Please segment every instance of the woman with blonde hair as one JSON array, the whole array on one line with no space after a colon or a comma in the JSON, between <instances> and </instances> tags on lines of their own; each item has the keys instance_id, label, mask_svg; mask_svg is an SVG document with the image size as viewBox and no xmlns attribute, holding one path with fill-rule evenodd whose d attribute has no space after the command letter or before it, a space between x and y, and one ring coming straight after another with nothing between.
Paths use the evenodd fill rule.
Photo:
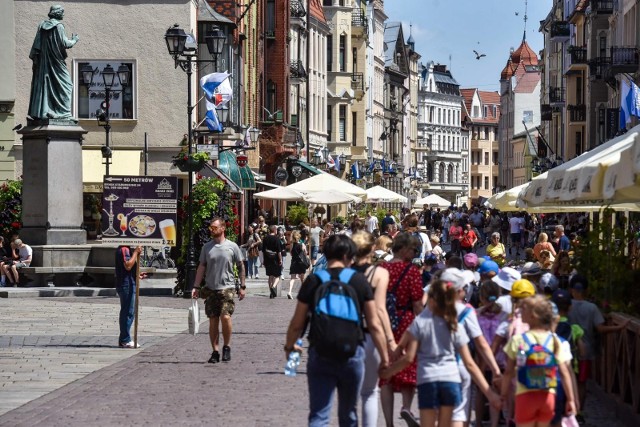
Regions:
<instances>
[{"instance_id":1,"label":"woman with blonde hair","mask_svg":"<svg viewBox=\"0 0 640 427\"><path fill-rule=\"evenodd\" d=\"M306 273L310 265L310 261L306 249L306 243L302 237L299 230L294 230L291 234L291 258L290 275L289 290L287 294L288 299L293 299L292 294L291 293L295 282L298 278L301 283L304 281Z\"/></svg>"},{"instance_id":2,"label":"woman with blonde hair","mask_svg":"<svg viewBox=\"0 0 640 427\"><path fill-rule=\"evenodd\" d=\"M542 251L545 250L551 253L555 258L556 254L555 250L552 244L548 240L548 235L542 231L539 235L537 242L533 249L535 257L538 262L543 262L540 256Z\"/></svg>"},{"instance_id":3,"label":"woman with blonde hair","mask_svg":"<svg viewBox=\"0 0 640 427\"><path fill-rule=\"evenodd\" d=\"M375 306L385 335L389 352L393 351L396 345L386 306L386 297L389 278L389 274L387 270L372 264L374 252L374 238L371 233L364 231L359 231L353 234L352 239L356 246L356 256L351 268L364 274L373 289ZM364 378L360 393L362 401L362 426L377 426L379 400L378 371L380 357L369 334L365 332L365 367Z\"/></svg>"},{"instance_id":4,"label":"woman with blonde hair","mask_svg":"<svg viewBox=\"0 0 640 427\"><path fill-rule=\"evenodd\" d=\"M374 260L377 264L377 262L386 261L390 261L393 257L391 254L391 249L393 242L391 238L386 235L382 235L375 240L374 247Z\"/></svg>"}]
</instances>

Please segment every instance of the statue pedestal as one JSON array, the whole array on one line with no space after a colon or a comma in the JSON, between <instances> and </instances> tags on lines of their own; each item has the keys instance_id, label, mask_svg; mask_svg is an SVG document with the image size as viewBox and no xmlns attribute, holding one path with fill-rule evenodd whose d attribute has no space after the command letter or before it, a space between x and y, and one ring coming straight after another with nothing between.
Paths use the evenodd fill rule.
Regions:
<instances>
[{"instance_id":1,"label":"statue pedestal","mask_svg":"<svg viewBox=\"0 0 640 427\"><path fill-rule=\"evenodd\" d=\"M82 140L87 131L70 120L51 120L29 121L28 126L19 131L23 141L23 185L22 218L23 226L20 232L21 239L28 245L77 245L86 244L86 233L82 226L83 220L82 208L83 204L82 155Z\"/></svg>"}]
</instances>

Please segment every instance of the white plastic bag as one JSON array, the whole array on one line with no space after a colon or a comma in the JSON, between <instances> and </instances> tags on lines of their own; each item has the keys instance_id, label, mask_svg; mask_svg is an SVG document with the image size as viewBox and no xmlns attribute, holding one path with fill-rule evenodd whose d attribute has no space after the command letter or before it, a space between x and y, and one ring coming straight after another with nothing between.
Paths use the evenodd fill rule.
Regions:
<instances>
[{"instance_id":1,"label":"white plastic bag","mask_svg":"<svg viewBox=\"0 0 640 427\"><path fill-rule=\"evenodd\" d=\"M197 299L191 299L192 304L188 311L188 328L190 334L195 335L199 332L200 316L200 311L198 301Z\"/></svg>"},{"instance_id":2,"label":"white plastic bag","mask_svg":"<svg viewBox=\"0 0 640 427\"><path fill-rule=\"evenodd\" d=\"M562 418L562 427L579 427L579 424L576 419L575 415L570 415Z\"/></svg>"}]
</instances>

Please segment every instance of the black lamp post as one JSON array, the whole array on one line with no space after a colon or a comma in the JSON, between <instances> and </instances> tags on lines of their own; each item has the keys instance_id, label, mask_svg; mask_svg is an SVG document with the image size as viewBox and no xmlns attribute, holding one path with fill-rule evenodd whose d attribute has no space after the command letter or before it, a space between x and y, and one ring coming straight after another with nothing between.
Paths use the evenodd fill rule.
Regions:
<instances>
[{"instance_id":1,"label":"black lamp post","mask_svg":"<svg viewBox=\"0 0 640 427\"><path fill-rule=\"evenodd\" d=\"M130 80L130 70L126 65L121 64L116 72L108 63L101 73L105 91L105 98L100 109L96 111L96 117L99 126L105 127L105 146L101 148L102 156L105 160L105 175L110 176L109 167L111 163L112 153L110 146L110 112L109 112L112 93L121 93L125 89L117 90L112 90L116 76L122 88L128 85ZM98 72L98 68L94 69L88 64L84 64L80 70L83 84L90 88L93 82L94 75Z\"/></svg>"},{"instance_id":2,"label":"black lamp post","mask_svg":"<svg viewBox=\"0 0 640 427\"><path fill-rule=\"evenodd\" d=\"M193 37L187 34L176 24L165 32L165 39L169 53L173 57L175 68L180 67L187 75L187 104L188 128L187 153L190 157L192 153L193 134L192 123L193 111L195 107L192 103L192 73L199 63L209 63L213 61L197 59L197 45ZM188 244L185 268L186 272L185 276L184 297L191 298L191 288L195 279L195 273L197 265L193 237L192 221L193 201L192 189L193 183L193 173L189 172L188 177L188 192L187 212L188 224ZM217 57L222 53L226 40L223 32L217 26L206 33L205 38L208 51L213 57L214 65L217 65Z\"/></svg>"}]
</instances>

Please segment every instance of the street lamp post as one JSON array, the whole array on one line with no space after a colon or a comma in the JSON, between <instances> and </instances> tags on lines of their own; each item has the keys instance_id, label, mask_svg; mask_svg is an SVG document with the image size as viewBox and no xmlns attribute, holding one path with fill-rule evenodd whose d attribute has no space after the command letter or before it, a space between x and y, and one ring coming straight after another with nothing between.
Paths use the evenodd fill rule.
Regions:
<instances>
[{"instance_id":1,"label":"street lamp post","mask_svg":"<svg viewBox=\"0 0 640 427\"><path fill-rule=\"evenodd\" d=\"M121 64L116 72L108 63L105 68L101 71L105 92L105 97L100 109L96 110L96 118L99 125L105 128L105 146L101 148L102 157L105 159L105 175L109 177L112 152L110 145L110 105L112 93L121 93L125 89L117 90L113 90L116 76L122 88L128 85L130 80L130 70L126 65ZM90 88L93 82L94 75L98 72L98 68L94 69L88 64L84 64L80 70L83 84Z\"/></svg>"},{"instance_id":2,"label":"street lamp post","mask_svg":"<svg viewBox=\"0 0 640 427\"><path fill-rule=\"evenodd\" d=\"M213 61L197 59L197 52L195 40L176 24L165 32L165 39L169 53L174 58L175 68L180 67L187 75L187 115L188 119L187 148L187 154L191 157L193 140L192 118L195 107L192 103L192 74L195 67L200 63L209 63ZM193 199L192 191L193 181L193 172L188 172L187 226L188 234L188 243L185 267L185 275L184 298L191 298L191 288L195 279L195 272L197 266L192 227ZM205 41L209 52L213 57L214 65L217 61L217 57L221 54L225 44L226 38L223 32L215 27L205 35Z\"/></svg>"}]
</instances>

